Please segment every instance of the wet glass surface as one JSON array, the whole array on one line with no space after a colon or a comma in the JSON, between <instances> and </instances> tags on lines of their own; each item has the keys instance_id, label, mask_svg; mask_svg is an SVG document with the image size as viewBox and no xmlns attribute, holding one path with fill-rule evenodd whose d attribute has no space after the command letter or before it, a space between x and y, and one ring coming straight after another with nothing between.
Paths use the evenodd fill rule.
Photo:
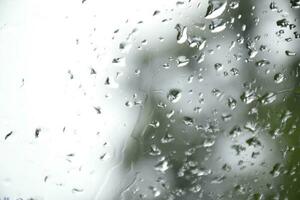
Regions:
<instances>
[{"instance_id":1,"label":"wet glass surface","mask_svg":"<svg viewBox=\"0 0 300 200\"><path fill-rule=\"evenodd\" d=\"M0 200L66 200L84 200L88 199L103 200L217 200L242 199L264 200L298 200L300 196L299 182L300 174L299 146L300 142L300 42L299 18L300 0L261 1L257 0L241 1L218 0L154 1L126 1L98 2L94 0L76 1L14 1L2 0L0 7Z\"/></svg>"}]
</instances>

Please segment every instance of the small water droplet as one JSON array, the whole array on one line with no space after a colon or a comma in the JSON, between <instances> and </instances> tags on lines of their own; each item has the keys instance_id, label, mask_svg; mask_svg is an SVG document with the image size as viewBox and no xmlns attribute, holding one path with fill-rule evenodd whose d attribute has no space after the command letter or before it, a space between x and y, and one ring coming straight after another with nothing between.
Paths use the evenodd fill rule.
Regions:
<instances>
[{"instance_id":1,"label":"small water droplet","mask_svg":"<svg viewBox=\"0 0 300 200\"><path fill-rule=\"evenodd\" d=\"M125 106L130 108L131 107L133 106L133 102L129 101L126 101L125 104Z\"/></svg>"},{"instance_id":2,"label":"small water droplet","mask_svg":"<svg viewBox=\"0 0 300 200\"><path fill-rule=\"evenodd\" d=\"M277 97L275 93L271 92L269 93L267 93L260 98L260 102L265 105L273 103L276 99L276 97Z\"/></svg>"},{"instance_id":3,"label":"small water droplet","mask_svg":"<svg viewBox=\"0 0 300 200\"><path fill-rule=\"evenodd\" d=\"M257 55L258 51L254 49L250 49L248 54L249 56L249 58L253 58Z\"/></svg>"},{"instance_id":4,"label":"small water droplet","mask_svg":"<svg viewBox=\"0 0 300 200\"><path fill-rule=\"evenodd\" d=\"M221 19L215 19L209 24L209 28L212 33L217 33L222 31L226 29L226 23L222 21L224 20Z\"/></svg>"},{"instance_id":5,"label":"small water droplet","mask_svg":"<svg viewBox=\"0 0 300 200\"><path fill-rule=\"evenodd\" d=\"M126 66L126 61L125 57L119 57L117 58L113 58L112 63L115 65L123 67Z\"/></svg>"},{"instance_id":6,"label":"small water droplet","mask_svg":"<svg viewBox=\"0 0 300 200\"><path fill-rule=\"evenodd\" d=\"M273 167L271 171L270 172L270 173L274 178L279 176L280 174L281 167L280 163L276 163Z\"/></svg>"},{"instance_id":7,"label":"small water droplet","mask_svg":"<svg viewBox=\"0 0 300 200\"><path fill-rule=\"evenodd\" d=\"M244 125L244 128L252 132L255 132L257 128L257 124L254 122L249 121L245 123L247 124Z\"/></svg>"},{"instance_id":8,"label":"small water droplet","mask_svg":"<svg viewBox=\"0 0 300 200\"><path fill-rule=\"evenodd\" d=\"M172 110L166 114L166 117L170 119L175 113L175 112L176 111Z\"/></svg>"},{"instance_id":9,"label":"small water droplet","mask_svg":"<svg viewBox=\"0 0 300 200\"><path fill-rule=\"evenodd\" d=\"M223 170L227 172L230 172L232 168L231 167L230 165L226 164L225 163L222 167Z\"/></svg>"},{"instance_id":10,"label":"small water droplet","mask_svg":"<svg viewBox=\"0 0 300 200\"><path fill-rule=\"evenodd\" d=\"M161 12L159 10L155 10L153 14L153 16L155 16L159 14Z\"/></svg>"},{"instance_id":11,"label":"small water droplet","mask_svg":"<svg viewBox=\"0 0 300 200\"><path fill-rule=\"evenodd\" d=\"M239 136L242 132L241 128L238 126L234 126L236 127L233 127L231 131L229 133L230 136L235 137Z\"/></svg>"},{"instance_id":12,"label":"small water droplet","mask_svg":"<svg viewBox=\"0 0 300 200\"><path fill-rule=\"evenodd\" d=\"M241 99L244 103L249 104L255 100L257 99L255 92L252 90L247 90L241 95L240 99L241 97Z\"/></svg>"},{"instance_id":13,"label":"small water droplet","mask_svg":"<svg viewBox=\"0 0 300 200\"><path fill-rule=\"evenodd\" d=\"M296 52L291 52L293 51L286 50L285 53L287 56L296 56Z\"/></svg>"},{"instance_id":14,"label":"small water droplet","mask_svg":"<svg viewBox=\"0 0 300 200\"><path fill-rule=\"evenodd\" d=\"M194 48L195 47L199 49L200 50L201 50L205 47L206 43L206 40L200 37L199 37L193 36L195 37L188 38L188 42L190 47Z\"/></svg>"},{"instance_id":15,"label":"small water droplet","mask_svg":"<svg viewBox=\"0 0 300 200\"><path fill-rule=\"evenodd\" d=\"M227 1L224 2L211 0L210 2L209 0L209 3L205 17L207 19L212 19L217 17L221 15L222 15L225 10L227 5Z\"/></svg>"},{"instance_id":16,"label":"small water droplet","mask_svg":"<svg viewBox=\"0 0 300 200\"><path fill-rule=\"evenodd\" d=\"M197 63L202 63L203 62L205 58L205 54L204 53L200 53L200 54L197 58Z\"/></svg>"},{"instance_id":17,"label":"small water droplet","mask_svg":"<svg viewBox=\"0 0 300 200\"><path fill-rule=\"evenodd\" d=\"M266 59L262 59L262 60L256 62L256 64L258 67L262 67L270 64L270 61Z\"/></svg>"},{"instance_id":18,"label":"small water droplet","mask_svg":"<svg viewBox=\"0 0 300 200\"><path fill-rule=\"evenodd\" d=\"M165 144L165 143L169 143L173 141L175 138L170 134L166 134L161 140L161 142Z\"/></svg>"},{"instance_id":19,"label":"small water droplet","mask_svg":"<svg viewBox=\"0 0 300 200\"><path fill-rule=\"evenodd\" d=\"M223 66L221 63L216 63L214 66L216 71L218 71L222 70Z\"/></svg>"},{"instance_id":20,"label":"small water droplet","mask_svg":"<svg viewBox=\"0 0 300 200\"><path fill-rule=\"evenodd\" d=\"M184 124L188 126L192 126L194 122L194 119L190 117L185 116L183 119Z\"/></svg>"},{"instance_id":21,"label":"small water droplet","mask_svg":"<svg viewBox=\"0 0 300 200\"><path fill-rule=\"evenodd\" d=\"M152 144L150 150L149 154L153 156L157 156L161 154L161 151L156 145Z\"/></svg>"},{"instance_id":22,"label":"small water droplet","mask_svg":"<svg viewBox=\"0 0 300 200\"><path fill-rule=\"evenodd\" d=\"M230 3L229 6L231 9L237 9L239 7L239 3L240 2L234 1Z\"/></svg>"},{"instance_id":23,"label":"small water droplet","mask_svg":"<svg viewBox=\"0 0 300 200\"><path fill-rule=\"evenodd\" d=\"M157 120L153 120L149 125L154 128L158 128L160 126L160 122Z\"/></svg>"},{"instance_id":24,"label":"small water droplet","mask_svg":"<svg viewBox=\"0 0 300 200\"><path fill-rule=\"evenodd\" d=\"M274 82L278 84L282 82L284 79L284 75L282 73L278 73L274 75Z\"/></svg>"},{"instance_id":25,"label":"small water droplet","mask_svg":"<svg viewBox=\"0 0 300 200\"><path fill-rule=\"evenodd\" d=\"M189 59L185 56L179 56L176 60L177 63L177 67L183 67L189 64Z\"/></svg>"},{"instance_id":26,"label":"small water droplet","mask_svg":"<svg viewBox=\"0 0 300 200\"><path fill-rule=\"evenodd\" d=\"M282 19L280 20L279 20L276 22L277 26L283 27L287 27L289 24L289 23L286 19Z\"/></svg>"},{"instance_id":27,"label":"small water droplet","mask_svg":"<svg viewBox=\"0 0 300 200\"><path fill-rule=\"evenodd\" d=\"M270 5L271 6L269 6L272 11L276 11L278 8L276 2L271 2Z\"/></svg>"},{"instance_id":28,"label":"small water droplet","mask_svg":"<svg viewBox=\"0 0 300 200\"><path fill-rule=\"evenodd\" d=\"M130 49L132 45L128 43L124 42L121 42L119 45L119 49L123 52L128 52ZM114 58L113 61L113 63L117 63L120 62L120 58L118 59L119 58ZM125 64L124 62L123 64Z\"/></svg>"},{"instance_id":29,"label":"small water droplet","mask_svg":"<svg viewBox=\"0 0 300 200\"><path fill-rule=\"evenodd\" d=\"M179 101L182 95L180 90L178 89L171 89L168 94L167 97L170 102L175 103Z\"/></svg>"},{"instance_id":30,"label":"small water droplet","mask_svg":"<svg viewBox=\"0 0 300 200\"><path fill-rule=\"evenodd\" d=\"M203 147L207 148L208 147L212 147L215 143L215 139L211 138L206 138L208 139L205 139L203 143Z\"/></svg>"},{"instance_id":31,"label":"small water droplet","mask_svg":"<svg viewBox=\"0 0 300 200\"><path fill-rule=\"evenodd\" d=\"M213 184L219 184L223 182L226 178L226 176L218 176L220 177L216 177L210 182Z\"/></svg>"},{"instance_id":32,"label":"small water droplet","mask_svg":"<svg viewBox=\"0 0 300 200\"><path fill-rule=\"evenodd\" d=\"M178 24L175 26L175 30L176 29L178 33L177 34L177 42L178 44L182 44L186 42L188 37L187 36L187 27L185 26L180 25L182 24Z\"/></svg>"},{"instance_id":33,"label":"small water droplet","mask_svg":"<svg viewBox=\"0 0 300 200\"><path fill-rule=\"evenodd\" d=\"M159 162L157 162L159 163L155 165L155 170L157 170L163 173L169 169L169 165L168 161L164 160L163 160Z\"/></svg>"},{"instance_id":34,"label":"small water droplet","mask_svg":"<svg viewBox=\"0 0 300 200\"><path fill-rule=\"evenodd\" d=\"M250 146L254 146L252 147L261 146L261 142L259 141L257 137L252 137L248 139L247 138L246 143Z\"/></svg>"}]
</instances>

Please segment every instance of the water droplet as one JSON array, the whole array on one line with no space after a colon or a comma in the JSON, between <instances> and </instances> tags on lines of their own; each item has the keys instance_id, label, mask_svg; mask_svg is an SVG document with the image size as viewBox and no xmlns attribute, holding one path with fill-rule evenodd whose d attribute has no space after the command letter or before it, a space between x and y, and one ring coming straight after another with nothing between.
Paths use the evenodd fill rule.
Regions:
<instances>
[{"instance_id":1,"label":"water droplet","mask_svg":"<svg viewBox=\"0 0 300 200\"><path fill-rule=\"evenodd\" d=\"M178 44L182 44L186 42L188 37L187 36L187 27L185 26L180 25L182 24L178 24L175 26L175 30L176 29L178 33L177 34L177 42Z\"/></svg>"},{"instance_id":2,"label":"water droplet","mask_svg":"<svg viewBox=\"0 0 300 200\"><path fill-rule=\"evenodd\" d=\"M161 151L156 145L152 144L150 149L150 153L149 154L153 156L157 156L161 154Z\"/></svg>"},{"instance_id":3,"label":"water droplet","mask_svg":"<svg viewBox=\"0 0 300 200\"><path fill-rule=\"evenodd\" d=\"M216 71L218 71L222 70L223 66L221 63L216 63L214 66Z\"/></svg>"},{"instance_id":4,"label":"water droplet","mask_svg":"<svg viewBox=\"0 0 300 200\"><path fill-rule=\"evenodd\" d=\"M221 184L226 178L226 176L218 176L220 177L216 177L210 182L213 184Z\"/></svg>"},{"instance_id":5,"label":"water droplet","mask_svg":"<svg viewBox=\"0 0 300 200\"><path fill-rule=\"evenodd\" d=\"M291 6L291 8L298 9L300 8L300 1L298 0L290 0Z\"/></svg>"},{"instance_id":6,"label":"water droplet","mask_svg":"<svg viewBox=\"0 0 300 200\"><path fill-rule=\"evenodd\" d=\"M278 8L276 2L271 2L270 5L271 6L269 6L272 11L276 11Z\"/></svg>"},{"instance_id":7,"label":"water droplet","mask_svg":"<svg viewBox=\"0 0 300 200\"><path fill-rule=\"evenodd\" d=\"M119 86L117 82L116 83L112 77L107 77L105 80L104 85L110 86L112 88L118 88Z\"/></svg>"},{"instance_id":8,"label":"water droplet","mask_svg":"<svg viewBox=\"0 0 300 200\"><path fill-rule=\"evenodd\" d=\"M149 188L152 192L154 197L156 197L160 196L161 192L155 187L151 186Z\"/></svg>"},{"instance_id":9,"label":"water droplet","mask_svg":"<svg viewBox=\"0 0 300 200\"><path fill-rule=\"evenodd\" d=\"M208 139L205 139L203 143L203 147L207 148L208 147L212 147L215 143L215 139L211 138L206 138Z\"/></svg>"},{"instance_id":10,"label":"water droplet","mask_svg":"<svg viewBox=\"0 0 300 200\"><path fill-rule=\"evenodd\" d=\"M35 138L38 138L40 134L41 130L41 128L36 128L35 131Z\"/></svg>"},{"instance_id":11,"label":"water droplet","mask_svg":"<svg viewBox=\"0 0 300 200\"><path fill-rule=\"evenodd\" d=\"M188 126L192 126L194 122L194 119L190 117L185 116L183 119L184 124Z\"/></svg>"},{"instance_id":12,"label":"water droplet","mask_svg":"<svg viewBox=\"0 0 300 200\"><path fill-rule=\"evenodd\" d=\"M197 36L190 38L188 40L189 46L193 48L195 47L199 49L200 50L201 50L205 47L206 43L206 40L200 37L195 37Z\"/></svg>"},{"instance_id":13,"label":"water droplet","mask_svg":"<svg viewBox=\"0 0 300 200\"><path fill-rule=\"evenodd\" d=\"M4 139L7 140L13 133L13 131L11 131L5 135Z\"/></svg>"},{"instance_id":14,"label":"water droplet","mask_svg":"<svg viewBox=\"0 0 300 200\"><path fill-rule=\"evenodd\" d=\"M125 57L120 57L116 58L113 58L112 63L119 66L125 66L126 64L126 62Z\"/></svg>"},{"instance_id":15,"label":"water droplet","mask_svg":"<svg viewBox=\"0 0 300 200\"><path fill-rule=\"evenodd\" d=\"M175 112L176 111L172 110L166 114L166 117L170 119L175 113Z\"/></svg>"},{"instance_id":16,"label":"water droplet","mask_svg":"<svg viewBox=\"0 0 300 200\"><path fill-rule=\"evenodd\" d=\"M153 120L149 125L154 128L158 128L160 126L160 122L157 120Z\"/></svg>"},{"instance_id":17,"label":"water droplet","mask_svg":"<svg viewBox=\"0 0 300 200\"><path fill-rule=\"evenodd\" d=\"M157 162L159 163L155 165L155 169L158 171L159 171L163 173L169 169L169 165L168 161L164 160L163 160L159 162Z\"/></svg>"},{"instance_id":18,"label":"water droplet","mask_svg":"<svg viewBox=\"0 0 300 200\"><path fill-rule=\"evenodd\" d=\"M94 108L97 114L101 114L101 108L99 106L95 106Z\"/></svg>"},{"instance_id":19,"label":"water droplet","mask_svg":"<svg viewBox=\"0 0 300 200\"><path fill-rule=\"evenodd\" d=\"M258 67L262 67L270 64L270 61L266 59L262 59L262 60L256 62L256 64Z\"/></svg>"},{"instance_id":20,"label":"water droplet","mask_svg":"<svg viewBox=\"0 0 300 200\"><path fill-rule=\"evenodd\" d=\"M279 176L280 175L281 165L280 163L276 163L273 167L271 171L270 172L270 173L274 178Z\"/></svg>"},{"instance_id":21,"label":"water droplet","mask_svg":"<svg viewBox=\"0 0 300 200\"><path fill-rule=\"evenodd\" d=\"M239 70L237 68L234 68L230 69L230 74L233 76L238 76L239 74Z\"/></svg>"},{"instance_id":22,"label":"water droplet","mask_svg":"<svg viewBox=\"0 0 300 200\"><path fill-rule=\"evenodd\" d=\"M217 33L222 31L226 29L226 23L222 21L224 20L221 19L215 19L209 24L209 28L212 33Z\"/></svg>"},{"instance_id":23,"label":"water droplet","mask_svg":"<svg viewBox=\"0 0 300 200\"><path fill-rule=\"evenodd\" d=\"M246 123L244 127L246 129L252 132L255 132L257 128L257 124L255 122L249 121L247 122Z\"/></svg>"},{"instance_id":24,"label":"water droplet","mask_svg":"<svg viewBox=\"0 0 300 200\"><path fill-rule=\"evenodd\" d=\"M200 54L197 58L197 63L202 63L203 62L205 58L205 54L204 53L200 53Z\"/></svg>"},{"instance_id":25,"label":"water droplet","mask_svg":"<svg viewBox=\"0 0 300 200\"><path fill-rule=\"evenodd\" d=\"M194 112L199 113L203 110L202 109L201 107L195 107L193 110Z\"/></svg>"},{"instance_id":26,"label":"water droplet","mask_svg":"<svg viewBox=\"0 0 300 200\"><path fill-rule=\"evenodd\" d=\"M180 6L184 5L184 1L177 1L176 4L176 6Z\"/></svg>"},{"instance_id":27,"label":"water droplet","mask_svg":"<svg viewBox=\"0 0 300 200\"><path fill-rule=\"evenodd\" d=\"M225 163L222 167L223 170L227 172L230 172L232 168L231 167L230 165L226 164Z\"/></svg>"},{"instance_id":28,"label":"water droplet","mask_svg":"<svg viewBox=\"0 0 300 200\"><path fill-rule=\"evenodd\" d=\"M287 56L295 56L296 54L296 52L291 52L293 51L286 50L285 53Z\"/></svg>"},{"instance_id":29,"label":"water droplet","mask_svg":"<svg viewBox=\"0 0 300 200\"><path fill-rule=\"evenodd\" d=\"M258 51L254 49L250 49L248 54L249 56L249 58L253 58L257 55Z\"/></svg>"},{"instance_id":30,"label":"water droplet","mask_svg":"<svg viewBox=\"0 0 300 200\"><path fill-rule=\"evenodd\" d=\"M275 83L279 84L280 83L284 80L284 75L282 73L278 73L274 75L274 79Z\"/></svg>"},{"instance_id":31,"label":"water droplet","mask_svg":"<svg viewBox=\"0 0 300 200\"><path fill-rule=\"evenodd\" d=\"M176 139L170 134L166 134L161 140L161 142L165 144L165 143L169 143L173 141L174 140Z\"/></svg>"},{"instance_id":32,"label":"water droplet","mask_svg":"<svg viewBox=\"0 0 300 200\"><path fill-rule=\"evenodd\" d=\"M243 102L247 104L249 104L255 100L257 99L255 92L256 91L251 90L247 90L240 96L242 97L240 97Z\"/></svg>"},{"instance_id":33,"label":"water droplet","mask_svg":"<svg viewBox=\"0 0 300 200\"><path fill-rule=\"evenodd\" d=\"M205 17L207 19L212 19L217 17L221 15L222 15L225 10L227 5L227 1L224 2L211 0L210 2L209 0L209 3Z\"/></svg>"},{"instance_id":34,"label":"water droplet","mask_svg":"<svg viewBox=\"0 0 300 200\"><path fill-rule=\"evenodd\" d=\"M238 126L234 126L236 127L233 127L231 131L229 133L230 136L235 137L239 136L240 135L242 131L240 127Z\"/></svg>"},{"instance_id":35,"label":"water droplet","mask_svg":"<svg viewBox=\"0 0 300 200\"><path fill-rule=\"evenodd\" d=\"M183 67L189 64L189 59L185 56L179 56L176 60L177 63L177 67Z\"/></svg>"},{"instance_id":36,"label":"water droplet","mask_svg":"<svg viewBox=\"0 0 300 200\"><path fill-rule=\"evenodd\" d=\"M269 93L267 93L260 98L260 102L265 105L273 103L276 99L276 97L277 97L275 93L271 92Z\"/></svg>"},{"instance_id":37,"label":"water droplet","mask_svg":"<svg viewBox=\"0 0 300 200\"><path fill-rule=\"evenodd\" d=\"M230 147L234 150L235 150L236 154L237 155L241 155L239 154L247 149L243 146L238 144L235 144Z\"/></svg>"},{"instance_id":38,"label":"water droplet","mask_svg":"<svg viewBox=\"0 0 300 200\"><path fill-rule=\"evenodd\" d=\"M261 146L261 142L259 141L257 137L252 137L248 139L247 138L246 143L250 146L254 146L252 147Z\"/></svg>"},{"instance_id":39,"label":"water droplet","mask_svg":"<svg viewBox=\"0 0 300 200\"><path fill-rule=\"evenodd\" d=\"M233 9L237 9L239 6L239 2L235 1L232 1L229 5L230 8Z\"/></svg>"},{"instance_id":40,"label":"water droplet","mask_svg":"<svg viewBox=\"0 0 300 200\"><path fill-rule=\"evenodd\" d=\"M280 20L279 20L276 22L277 26L283 27L287 27L289 24L289 23L286 19L282 19Z\"/></svg>"},{"instance_id":41,"label":"water droplet","mask_svg":"<svg viewBox=\"0 0 300 200\"><path fill-rule=\"evenodd\" d=\"M232 119L232 115L230 114L222 114L222 120L226 122L231 120Z\"/></svg>"},{"instance_id":42,"label":"water droplet","mask_svg":"<svg viewBox=\"0 0 300 200\"><path fill-rule=\"evenodd\" d=\"M85 190L77 188L73 188L72 191L72 193L76 193L83 192Z\"/></svg>"},{"instance_id":43,"label":"water droplet","mask_svg":"<svg viewBox=\"0 0 300 200\"><path fill-rule=\"evenodd\" d=\"M155 10L153 14L153 16L155 16L159 14L161 12L159 10Z\"/></svg>"},{"instance_id":44,"label":"water droplet","mask_svg":"<svg viewBox=\"0 0 300 200\"><path fill-rule=\"evenodd\" d=\"M125 104L125 106L130 108L131 107L133 106L133 102L129 101L126 101Z\"/></svg>"},{"instance_id":45,"label":"water droplet","mask_svg":"<svg viewBox=\"0 0 300 200\"><path fill-rule=\"evenodd\" d=\"M128 52L130 49L132 45L128 43L124 42L121 42L119 45L119 49L123 52ZM120 59L116 58L114 60L113 58L113 63L120 62ZM125 64L124 62L123 64Z\"/></svg>"},{"instance_id":46,"label":"water droplet","mask_svg":"<svg viewBox=\"0 0 300 200\"><path fill-rule=\"evenodd\" d=\"M167 97L170 102L175 103L179 101L182 95L180 90L178 89L171 89L168 94Z\"/></svg>"}]
</instances>

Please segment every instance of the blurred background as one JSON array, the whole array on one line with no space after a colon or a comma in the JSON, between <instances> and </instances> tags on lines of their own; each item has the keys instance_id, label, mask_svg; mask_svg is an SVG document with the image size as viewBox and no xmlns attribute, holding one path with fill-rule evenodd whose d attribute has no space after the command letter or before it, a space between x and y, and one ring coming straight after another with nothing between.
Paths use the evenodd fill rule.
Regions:
<instances>
[{"instance_id":1,"label":"blurred background","mask_svg":"<svg viewBox=\"0 0 300 200\"><path fill-rule=\"evenodd\" d=\"M299 145L300 101L299 14L300 2L296 0L257 1L228 1L224 0L198 1L98 1L94 0L78 1L11 1L1 0L0 5L0 89L1 93L0 108L0 137L0 199L93 199L97 200L142 199L176 200L255 199L287 199L296 200L300 198L299 183Z\"/></svg>"}]
</instances>

